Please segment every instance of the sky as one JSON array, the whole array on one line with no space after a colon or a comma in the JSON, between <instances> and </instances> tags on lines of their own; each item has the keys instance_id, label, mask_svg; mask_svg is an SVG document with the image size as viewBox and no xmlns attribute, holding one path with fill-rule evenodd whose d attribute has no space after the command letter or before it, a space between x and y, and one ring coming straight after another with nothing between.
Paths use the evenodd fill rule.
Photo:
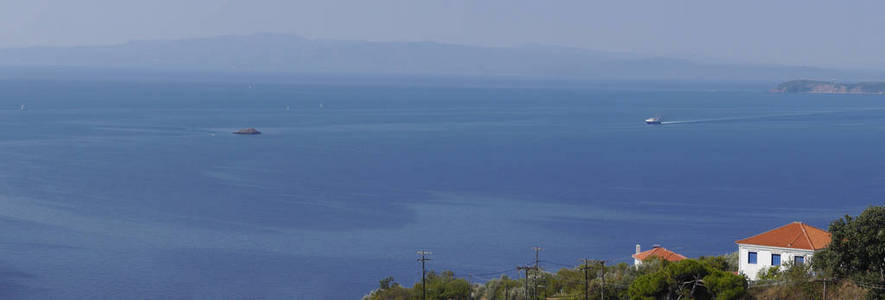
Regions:
<instances>
[{"instance_id":1,"label":"sky","mask_svg":"<svg viewBox=\"0 0 885 300\"><path fill-rule=\"evenodd\" d=\"M885 69L885 35L880 33L885 26L885 0L822 1L818 0L734 1L699 0L633 0L611 1L572 0L384 0L158 0L144 1L122 0L0 0L0 48L38 46L115 44L132 40L189 38L232 34L273 33L294 34L312 38L384 41L432 41L461 44L498 46L528 44L550 44L600 50L685 58L724 60L729 62Z\"/></svg>"}]
</instances>

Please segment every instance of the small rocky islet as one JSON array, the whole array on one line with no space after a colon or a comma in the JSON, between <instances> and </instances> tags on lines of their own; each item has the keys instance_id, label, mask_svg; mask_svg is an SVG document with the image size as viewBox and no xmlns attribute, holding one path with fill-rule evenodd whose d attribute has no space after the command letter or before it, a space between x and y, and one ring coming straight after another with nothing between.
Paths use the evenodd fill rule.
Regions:
<instances>
[{"instance_id":1,"label":"small rocky islet","mask_svg":"<svg viewBox=\"0 0 885 300\"><path fill-rule=\"evenodd\" d=\"M254 128L244 128L246 129L241 129L233 132L233 134L250 135L257 135L261 134L261 132Z\"/></svg>"}]
</instances>

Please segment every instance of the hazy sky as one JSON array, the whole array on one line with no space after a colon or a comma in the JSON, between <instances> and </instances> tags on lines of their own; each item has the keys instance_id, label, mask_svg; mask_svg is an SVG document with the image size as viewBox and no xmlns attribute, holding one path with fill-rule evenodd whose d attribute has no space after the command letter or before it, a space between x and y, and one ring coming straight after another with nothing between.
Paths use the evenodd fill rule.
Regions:
<instances>
[{"instance_id":1,"label":"hazy sky","mask_svg":"<svg viewBox=\"0 0 885 300\"><path fill-rule=\"evenodd\" d=\"M530 43L556 44L595 49L670 56L720 58L736 61L804 65L867 67L885 68L885 1L877 0L826 1L810 0L725 1L705 0L601 1L579 0L362 0L345 1L248 0L4 0L0 2L0 47L104 44L143 39L180 38L263 32L288 33L318 38L396 41L421 40L483 45L506 45Z\"/></svg>"}]
</instances>

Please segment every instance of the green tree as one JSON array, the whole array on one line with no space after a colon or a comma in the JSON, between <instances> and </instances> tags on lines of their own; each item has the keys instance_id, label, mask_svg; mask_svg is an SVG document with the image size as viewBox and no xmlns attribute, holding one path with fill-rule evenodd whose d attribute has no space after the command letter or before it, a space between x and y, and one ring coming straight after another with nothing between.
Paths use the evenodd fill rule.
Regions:
<instances>
[{"instance_id":1,"label":"green tree","mask_svg":"<svg viewBox=\"0 0 885 300\"><path fill-rule=\"evenodd\" d=\"M379 281L379 286L381 290L388 289L390 288L392 284L398 284L394 282L394 278L391 276L389 276Z\"/></svg>"},{"instance_id":2,"label":"green tree","mask_svg":"<svg viewBox=\"0 0 885 300\"><path fill-rule=\"evenodd\" d=\"M379 281L379 288L373 291L368 295L362 298L365 300L408 300L412 299L414 295L410 289L401 286L395 282L393 277L389 276Z\"/></svg>"},{"instance_id":3,"label":"green tree","mask_svg":"<svg viewBox=\"0 0 885 300\"><path fill-rule=\"evenodd\" d=\"M440 299L468 299L470 294L471 290L469 283L465 280L461 279L455 279L444 283L443 285L443 289L440 295Z\"/></svg>"},{"instance_id":4,"label":"green tree","mask_svg":"<svg viewBox=\"0 0 885 300\"><path fill-rule=\"evenodd\" d=\"M684 299L688 298L697 299L740 299L746 292L747 283L743 277L724 271L716 269L709 265L693 259L688 259L669 264L655 272L642 275L635 279L628 289L630 299Z\"/></svg>"},{"instance_id":5,"label":"green tree","mask_svg":"<svg viewBox=\"0 0 885 300\"><path fill-rule=\"evenodd\" d=\"M453 271L446 270L440 273L433 271L428 272L426 276L426 291L427 299L438 300L454 300L469 299L471 288L469 283L464 278L456 278ZM420 297L422 290L421 282L419 280L413 287L414 293Z\"/></svg>"},{"instance_id":6,"label":"green tree","mask_svg":"<svg viewBox=\"0 0 885 300\"><path fill-rule=\"evenodd\" d=\"M831 236L831 241L827 248L816 255L813 261L815 269L827 275L838 277L847 277L856 281L878 285L885 285L885 206L870 206L854 219L848 215L831 223L829 229ZM873 289L870 296L885 299L885 290Z\"/></svg>"},{"instance_id":7,"label":"green tree","mask_svg":"<svg viewBox=\"0 0 885 300\"><path fill-rule=\"evenodd\" d=\"M738 252L735 252L727 254L718 256L702 256L697 259L704 263L708 264L714 268L719 270L733 272L738 270L739 265L738 260Z\"/></svg>"},{"instance_id":8,"label":"green tree","mask_svg":"<svg viewBox=\"0 0 885 300\"><path fill-rule=\"evenodd\" d=\"M670 283L665 272L661 271L662 272L657 272L640 276L633 281L629 288L629 294L631 299L653 300L656 299L667 299L670 292L669 288Z\"/></svg>"},{"instance_id":9,"label":"green tree","mask_svg":"<svg viewBox=\"0 0 885 300\"><path fill-rule=\"evenodd\" d=\"M714 299L741 299L746 292L747 286L747 282L744 277L735 275L731 273L719 270L717 270L704 277L704 284Z\"/></svg>"}]
</instances>

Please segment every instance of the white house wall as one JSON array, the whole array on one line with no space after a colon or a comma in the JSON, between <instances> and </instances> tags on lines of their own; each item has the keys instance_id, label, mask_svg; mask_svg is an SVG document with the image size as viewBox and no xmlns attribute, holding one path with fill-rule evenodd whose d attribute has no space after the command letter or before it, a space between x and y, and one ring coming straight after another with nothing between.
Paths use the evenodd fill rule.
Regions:
<instances>
[{"instance_id":1,"label":"white house wall","mask_svg":"<svg viewBox=\"0 0 885 300\"><path fill-rule=\"evenodd\" d=\"M757 280L759 271L767 269L771 266L771 254L781 254L781 267L788 262L792 262L795 256L804 256L807 263L815 251L800 249L763 246L739 244L739 273L747 275L748 279L753 280ZM748 252L757 252L757 264L752 264L748 263Z\"/></svg>"}]
</instances>

